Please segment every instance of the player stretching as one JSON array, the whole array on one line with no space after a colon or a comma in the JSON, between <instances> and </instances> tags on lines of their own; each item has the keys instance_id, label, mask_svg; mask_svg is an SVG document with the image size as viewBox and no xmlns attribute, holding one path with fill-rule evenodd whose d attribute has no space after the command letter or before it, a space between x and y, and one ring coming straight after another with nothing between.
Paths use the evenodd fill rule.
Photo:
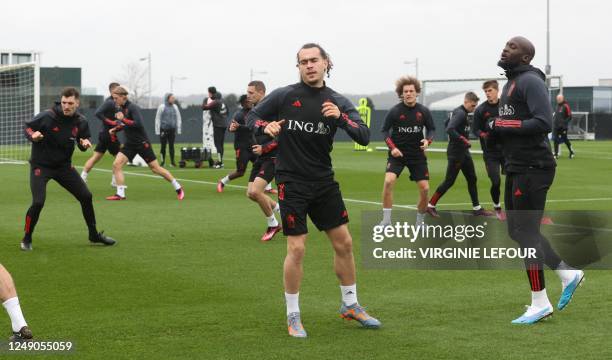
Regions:
<instances>
[{"instance_id":1,"label":"player stretching","mask_svg":"<svg viewBox=\"0 0 612 360\"><path fill-rule=\"evenodd\" d=\"M540 232L540 224L545 205L547 193L554 179L556 165L547 136L552 126L552 111L544 74L538 69L530 65L535 53L535 48L529 40L523 37L514 37L506 43L498 63L506 72L508 80L503 89L499 105L499 118L489 123L494 133L500 136L506 163L505 203L507 214L509 235L523 248L534 248L536 252L536 259L524 259L531 288L532 299L531 304L522 316L511 322L517 324L533 324L553 314L553 309L546 292L544 273L544 263L555 271L562 281L562 294L557 306L560 311L569 303L577 287L584 279L584 272L570 267L561 260L548 241Z\"/></svg>"},{"instance_id":2,"label":"player stretching","mask_svg":"<svg viewBox=\"0 0 612 360\"><path fill-rule=\"evenodd\" d=\"M307 235L307 214L320 231L325 231L334 249L334 267L340 282L342 301L340 311L342 318L358 320L366 328L379 328L380 322L366 313L364 308L357 302L355 267L352 249L352 239L347 225L348 216L338 184L334 179L330 155L334 136L338 128L343 129L354 140L363 146L369 143L369 130L360 118L359 114L347 99L326 86L323 76L331 70L332 64L327 53L318 44L304 44L297 54L297 59L301 82L275 90L248 114L248 123L263 126L262 119L281 119L265 125L264 132L278 139L276 178L283 229L287 239L287 253L284 264L284 282L289 334L294 337L306 337L307 333L302 325L298 300L303 271L303 260Z\"/></svg>"},{"instance_id":3,"label":"player stretching","mask_svg":"<svg viewBox=\"0 0 612 360\"><path fill-rule=\"evenodd\" d=\"M116 106L112 98L112 92L119 84L115 82L109 83L109 90L111 94L96 111L95 116L103 123L98 138L98 143L94 149L94 153L86 162L81 173L81 177L86 183L87 181L88 174L97 162L101 160L107 150L114 158L119 151L121 145L117 137L118 136L111 136L109 130L116 125L114 117L117 111ZM116 182L113 174L111 182L111 186L116 187Z\"/></svg>"},{"instance_id":4,"label":"player stretching","mask_svg":"<svg viewBox=\"0 0 612 360\"><path fill-rule=\"evenodd\" d=\"M498 116L499 93L498 82L495 80L490 80L483 83L482 89L484 90L487 100L481 104L474 110L473 125L473 132L480 140L486 170L491 183L490 193L494 206L494 210L498 219L504 221L506 217L501 207L500 200L501 177L500 173L503 173L504 161L501 145L498 139L490 133L487 123Z\"/></svg>"},{"instance_id":5,"label":"player stretching","mask_svg":"<svg viewBox=\"0 0 612 360\"><path fill-rule=\"evenodd\" d=\"M153 151L142 123L143 121L139 107L128 100L128 90L123 86L118 86L113 91L112 95L116 106L120 109L115 116L117 125L109 131L111 135L116 135L117 131L125 130L126 142L117 155L113 164L113 170L117 184L116 194L105 198L108 200L126 200L125 190L127 187L124 182L123 166L133 159L136 154L140 155L145 161L154 174L158 174L171 183L177 194L177 198L181 201L184 197L184 193L183 189L179 183L167 170L160 166Z\"/></svg>"},{"instance_id":6,"label":"player stretching","mask_svg":"<svg viewBox=\"0 0 612 360\"><path fill-rule=\"evenodd\" d=\"M466 179L468 186L468 191L473 204L473 216L490 216L492 213L483 209L479 203L477 188L477 178L473 160L469 151L471 144L468 139L469 127L467 115L475 110L479 98L472 92L465 93L464 104L454 109L447 123L446 130L449 136L449 143L447 149L447 156L448 162L446 172L445 180L436 190L429 202L427 212L431 215L435 217L439 216L436 210L437 203L440 199L453 185L460 171L462 172Z\"/></svg>"},{"instance_id":7,"label":"player stretching","mask_svg":"<svg viewBox=\"0 0 612 360\"><path fill-rule=\"evenodd\" d=\"M32 194L32 203L27 212L24 229L25 234L21 243L21 249L25 251L32 250L32 235L45 202L46 194L46 187L49 180L53 179L69 192L80 202L83 216L89 231L89 240L94 243L101 243L105 245L115 245L115 240L97 231L91 192L72 165L72 156L74 151L75 143L82 152L92 146L89 140L90 134L86 119L77 112L79 105L79 92L74 88L70 87L63 90L61 96L61 101L52 108L38 114L25 124L25 135L32 143L30 163L30 186Z\"/></svg>"},{"instance_id":8,"label":"player stretching","mask_svg":"<svg viewBox=\"0 0 612 360\"><path fill-rule=\"evenodd\" d=\"M390 225L393 200L393 190L397 179L406 166L410 172L410 180L415 181L419 191L419 200L417 206L417 218L416 225L423 224L427 207L429 184L429 175L425 151L433 139L435 129L429 109L416 101L421 89L420 82L414 77L403 77L396 81L396 93L401 100L399 104L395 105L387 114L382 130L385 141L389 148L383 191L383 219L380 225ZM426 136L422 135L426 128ZM392 135L388 134L392 129Z\"/></svg>"},{"instance_id":9,"label":"player stretching","mask_svg":"<svg viewBox=\"0 0 612 360\"><path fill-rule=\"evenodd\" d=\"M32 333L27 324L23 315L13 280L10 274L2 264L0 264L0 301L10 317L13 335L8 340L12 342L21 341L26 341L32 339L33 337Z\"/></svg>"}]
</instances>

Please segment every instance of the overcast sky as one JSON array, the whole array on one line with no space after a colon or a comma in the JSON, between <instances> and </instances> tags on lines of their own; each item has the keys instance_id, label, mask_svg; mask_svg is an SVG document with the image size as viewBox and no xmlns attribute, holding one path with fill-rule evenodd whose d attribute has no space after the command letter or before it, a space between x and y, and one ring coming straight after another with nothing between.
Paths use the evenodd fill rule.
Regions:
<instances>
[{"instance_id":1,"label":"overcast sky","mask_svg":"<svg viewBox=\"0 0 612 360\"><path fill-rule=\"evenodd\" d=\"M505 41L515 35L524 35L535 43L536 55L533 64L543 69L546 62L546 0L495 1L491 0L369 1L316 0L304 1L277 0L241 1L196 1L176 0L163 2L115 0L71 2L22 0L3 2L0 36L0 48L42 51L42 66L82 67L82 87L95 87L102 94L108 83L122 75L124 65L152 53L153 92L160 95L169 90L171 75L189 78L175 83L174 92L180 95L204 93L207 86L215 84L222 93L243 92L251 69L268 72L257 77L265 81L270 89L296 82L295 53L304 42L320 42L331 55L335 66L328 84L338 91L348 93L375 93L391 90L398 75L414 72L414 66L402 63L418 56L420 77L424 79L497 76L501 70L495 66ZM566 85L596 85L599 78L612 78L612 31L608 23L612 12L612 2L591 0L551 0L551 66L554 74L562 74Z\"/></svg>"}]
</instances>

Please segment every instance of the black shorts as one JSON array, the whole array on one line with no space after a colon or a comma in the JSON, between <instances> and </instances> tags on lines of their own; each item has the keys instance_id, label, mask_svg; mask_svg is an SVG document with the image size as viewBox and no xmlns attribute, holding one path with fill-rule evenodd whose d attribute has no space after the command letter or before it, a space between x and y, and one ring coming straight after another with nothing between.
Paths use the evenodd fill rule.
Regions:
<instances>
[{"instance_id":1,"label":"black shorts","mask_svg":"<svg viewBox=\"0 0 612 360\"><path fill-rule=\"evenodd\" d=\"M409 169L410 175L410 180L417 182L423 180L429 180L429 173L427 165L427 162L419 160L410 160L402 158L396 158L389 155L386 167L386 173L395 173L398 179L405 166Z\"/></svg>"},{"instance_id":2,"label":"black shorts","mask_svg":"<svg viewBox=\"0 0 612 360\"><path fill-rule=\"evenodd\" d=\"M112 137L107 132L103 131L99 133L98 142L94 150L95 152L104 153L108 151L111 155L116 156L120 149L121 144L116 136Z\"/></svg>"},{"instance_id":3,"label":"black shorts","mask_svg":"<svg viewBox=\"0 0 612 360\"><path fill-rule=\"evenodd\" d=\"M257 156L253 154L251 150L247 148L239 148L235 150L236 152L236 167L237 171L243 173L245 172L249 162L255 163Z\"/></svg>"},{"instance_id":4,"label":"black shorts","mask_svg":"<svg viewBox=\"0 0 612 360\"><path fill-rule=\"evenodd\" d=\"M274 178L275 174L275 158L258 158L254 163L252 169L249 179L249 182L253 182L257 177L264 179L267 183L271 183Z\"/></svg>"},{"instance_id":5,"label":"black shorts","mask_svg":"<svg viewBox=\"0 0 612 360\"><path fill-rule=\"evenodd\" d=\"M349 222L348 214L342 198L338 183L334 181L320 183L310 183L288 182L278 184L278 196L284 235L300 235L308 233L307 222L307 214L319 231L323 231L332 229Z\"/></svg>"},{"instance_id":6,"label":"black shorts","mask_svg":"<svg viewBox=\"0 0 612 360\"><path fill-rule=\"evenodd\" d=\"M155 160L156 160L156 156L149 142L144 142L140 145L136 145L130 144L131 145L126 144L121 147L120 152L124 154L129 160L131 162L136 155L137 154L141 156L147 164Z\"/></svg>"}]
</instances>

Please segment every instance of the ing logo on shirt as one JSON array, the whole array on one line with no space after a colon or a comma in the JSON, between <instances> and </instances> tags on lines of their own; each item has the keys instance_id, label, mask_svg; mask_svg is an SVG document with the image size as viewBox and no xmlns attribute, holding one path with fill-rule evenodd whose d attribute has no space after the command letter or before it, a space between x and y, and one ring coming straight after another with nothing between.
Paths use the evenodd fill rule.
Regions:
<instances>
[{"instance_id":1,"label":"ing logo on shirt","mask_svg":"<svg viewBox=\"0 0 612 360\"><path fill-rule=\"evenodd\" d=\"M290 130L303 132L316 134L323 135L328 135L331 131L330 127L322 122L318 122L316 129L314 123L310 122L299 121L290 119L288 122L287 129Z\"/></svg>"}]
</instances>

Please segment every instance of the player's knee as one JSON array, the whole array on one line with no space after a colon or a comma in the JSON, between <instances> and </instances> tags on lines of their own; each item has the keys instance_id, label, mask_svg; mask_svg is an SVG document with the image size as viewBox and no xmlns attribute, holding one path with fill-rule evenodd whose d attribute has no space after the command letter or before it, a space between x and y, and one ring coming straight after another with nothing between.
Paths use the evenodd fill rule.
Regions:
<instances>
[{"instance_id":1,"label":"player's knee","mask_svg":"<svg viewBox=\"0 0 612 360\"><path fill-rule=\"evenodd\" d=\"M247 193L248 198L254 201L257 201L259 198L259 193L257 190L253 189L249 189L248 188Z\"/></svg>"},{"instance_id":2,"label":"player's knee","mask_svg":"<svg viewBox=\"0 0 612 360\"><path fill-rule=\"evenodd\" d=\"M92 202L93 199L92 194L89 190L86 190L79 195L79 200L81 203L85 203Z\"/></svg>"},{"instance_id":3,"label":"player's knee","mask_svg":"<svg viewBox=\"0 0 612 360\"><path fill-rule=\"evenodd\" d=\"M297 262L301 262L305 254L305 245L304 243L292 242L293 243L288 243L287 252L288 256L290 256L293 260Z\"/></svg>"},{"instance_id":4,"label":"player's knee","mask_svg":"<svg viewBox=\"0 0 612 360\"><path fill-rule=\"evenodd\" d=\"M352 254L353 247L352 244L352 239L350 235L348 235L344 237L343 238L334 240L334 248L337 255L342 256L346 256Z\"/></svg>"},{"instance_id":5,"label":"player's knee","mask_svg":"<svg viewBox=\"0 0 612 360\"><path fill-rule=\"evenodd\" d=\"M43 199L36 199L38 200L33 200L33 201L30 207L31 210L36 212L40 212L44 206L45 202L45 200Z\"/></svg>"}]
</instances>

